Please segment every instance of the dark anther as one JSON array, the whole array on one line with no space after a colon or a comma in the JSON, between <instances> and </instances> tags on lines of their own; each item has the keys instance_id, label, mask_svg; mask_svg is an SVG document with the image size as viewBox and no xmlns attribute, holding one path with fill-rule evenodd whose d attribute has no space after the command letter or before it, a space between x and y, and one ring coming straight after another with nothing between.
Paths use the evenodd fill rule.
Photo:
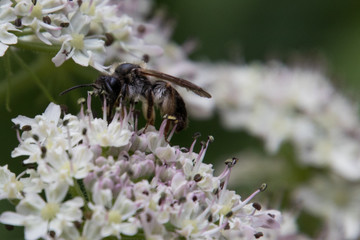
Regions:
<instances>
[{"instance_id":1,"label":"dark anther","mask_svg":"<svg viewBox=\"0 0 360 240\"><path fill-rule=\"evenodd\" d=\"M193 138L196 139L200 137L201 135L201 133L200 132L196 132L195 134L194 132Z\"/></svg>"},{"instance_id":2,"label":"dark anther","mask_svg":"<svg viewBox=\"0 0 360 240\"><path fill-rule=\"evenodd\" d=\"M80 223L82 222L76 221L72 224L74 224L75 228L80 229L81 229L82 224Z\"/></svg>"},{"instance_id":3,"label":"dark anther","mask_svg":"<svg viewBox=\"0 0 360 240\"><path fill-rule=\"evenodd\" d=\"M67 126L69 122L68 118L67 120L64 120L63 122L63 126Z\"/></svg>"},{"instance_id":4,"label":"dark anther","mask_svg":"<svg viewBox=\"0 0 360 240\"><path fill-rule=\"evenodd\" d=\"M31 137L36 141L39 141L39 136L35 134Z\"/></svg>"},{"instance_id":5,"label":"dark anther","mask_svg":"<svg viewBox=\"0 0 360 240\"><path fill-rule=\"evenodd\" d=\"M190 149L184 147L180 148L180 151L184 153L188 153L190 151L188 150Z\"/></svg>"},{"instance_id":6,"label":"dark anther","mask_svg":"<svg viewBox=\"0 0 360 240\"><path fill-rule=\"evenodd\" d=\"M145 33L146 31L146 27L145 26L141 24L141 26L140 24L137 28L137 31L141 34Z\"/></svg>"},{"instance_id":7,"label":"dark anther","mask_svg":"<svg viewBox=\"0 0 360 240\"><path fill-rule=\"evenodd\" d=\"M60 27L64 28L69 27L69 22L62 22L61 24L60 22Z\"/></svg>"},{"instance_id":8,"label":"dark anther","mask_svg":"<svg viewBox=\"0 0 360 240\"><path fill-rule=\"evenodd\" d=\"M105 33L105 38L106 38L105 42L105 46L109 46L114 42L114 38L113 34L109 33Z\"/></svg>"},{"instance_id":9,"label":"dark anther","mask_svg":"<svg viewBox=\"0 0 360 240\"><path fill-rule=\"evenodd\" d=\"M267 184L265 183L263 183L259 189L261 192L265 191L267 187Z\"/></svg>"},{"instance_id":10,"label":"dark anther","mask_svg":"<svg viewBox=\"0 0 360 240\"><path fill-rule=\"evenodd\" d=\"M45 146L41 146L41 158L45 158L47 150Z\"/></svg>"},{"instance_id":11,"label":"dark anther","mask_svg":"<svg viewBox=\"0 0 360 240\"><path fill-rule=\"evenodd\" d=\"M183 197L180 197L178 201L179 203L180 204L186 202L186 197L182 196Z\"/></svg>"},{"instance_id":12,"label":"dark anther","mask_svg":"<svg viewBox=\"0 0 360 240\"><path fill-rule=\"evenodd\" d=\"M43 22L50 25L51 23L51 18L48 16L44 16L43 18Z\"/></svg>"},{"instance_id":13,"label":"dark anther","mask_svg":"<svg viewBox=\"0 0 360 240\"><path fill-rule=\"evenodd\" d=\"M232 210L231 212L230 210L225 216L228 218L230 218L233 214Z\"/></svg>"},{"instance_id":14,"label":"dark anther","mask_svg":"<svg viewBox=\"0 0 360 240\"><path fill-rule=\"evenodd\" d=\"M32 129L33 128L29 125L25 125L20 129L23 131L31 131Z\"/></svg>"},{"instance_id":15,"label":"dark anther","mask_svg":"<svg viewBox=\"0 0 360 240\"><path fill-rule=\"evenodd\" d=\"M263 236L263 233L262 232L258 232L254 234L254 237L257 239Z\"/></svg>"},{"instance_id":16,"label":"dark anther","mask_svg":"<svg viewBox=\"0 0 360 240\"><path fill-rule=\"evenodd\" d=\"M166 198L166 193L162 192L160 197L158 201L158 205L161 205L165 202Z\"/></svg>"},{"instance_id":17,"label":"dark anther","mask_svg":"<svg viewBox=\"0 0 360 240\"><path fill-rule=\"evenodd\" d=\"M261 207L262 208L260 204L256 202L255 201L252 205L255 209L259 211L260 209L261 211Z\"/></svg>"},{"instance_id":18,"label":"dark anther","mask_svg":"<svg viewBox=\"0 0 360 240\"><path fill-rule=\"evenodd\" d=\"M202 176L200 174L196 174L194 177L194 181L197 182L201 181L202 180Z\"/></svg>"},{"instance_id":19,"label":"dark anther","mask_svg":"<svg viewBox=\"0 0 360 240\"><path fill-rule=\"evenodd\" d=\"M148 63L150 59L150 56L148 54L144 54L142 58L142 60L146 63Z\"/></svg>"},{"instance_id":20,"label":"dark anther","mask_svg":"<svg viewBox=\"0 0 360 240\"><path fill-rule=\"evenodd\" d=\"M68 113L68 106L67 106L63 104L61 104L60 107L61 111L64 115Z\"/></svg>"},{"instance_id":21,"label":"dark anther","mask_svg":"<svg viewBox=\"0 0 360 240\"><path fill-rule=\"evenodd\" d=\"M152 218L152 217L148 212L146 215L146 220L147 222L151 222Z\"/></svg>"},{"instance_id":22,"label":"dark anther","mask_svg":"<svg viewBox=\"0 0 360 240\"><path fill-rule=\"evenodd\" d=\"M17 27L21 27L22 25L22 19L20 18L18 18L14 21L14 25Z\"/></svg>"},{"instance_id":23,"label":"dark anther","mask_svg":"<svg viewBox=\"0 0 360 240\"><path fill-rule=\"evenodd\" d=\"M86 135L87 131L86 127L85 129L84 127L82 130L82 135Z\"/></svg>"},{"instance_id":24,"label":"dark anther","mask_svg":"<svg viewBox=\"0 0 360 240\"><path fill-rule=\"evenodd\" d=\"M224 230L226 230L230 229L230 225L231 224L227 223L224 228Z\"/></svg>"},{"instance_id":25,"label":"dark anther","mask_svg":"<svg viewBox=\"0 0 360 240\"><path fill-rule=\"evenodd\" d=\"M234 166L238 161L238 158L234 157L231 159L229 159L225 160L225 164L230 168Z\"/></svg>"},{"instance_id":26,"label":"dark anther","mask_svg":"<svg viewBox=\"0 0 360 240\"><path fill-rule=\"evenodd\" d=\"M56 236L56 235L55 231L50 231L49 234L51 238L55 238Z\"/></svg>"},{"instance_id":27,"label":"dark anther","mask_svg":"<svg viewBox=\"0 0 360 240\"><path fill-rule=\"evenodd\" d=\"M211 222L213 221L213 217L211 213L208 218L208 221Z\"/></svg>"}]
</instances>

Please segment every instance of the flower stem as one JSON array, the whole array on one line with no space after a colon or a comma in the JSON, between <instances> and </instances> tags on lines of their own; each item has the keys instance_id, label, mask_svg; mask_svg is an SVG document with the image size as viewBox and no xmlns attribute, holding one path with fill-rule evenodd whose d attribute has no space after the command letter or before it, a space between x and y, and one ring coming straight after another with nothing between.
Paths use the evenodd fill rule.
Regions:
<instances>
[{"instance_id":1,"label":"flower stem","mask_svg":"<svg viewBox=\"0 0 360 240\"><path fill-rule=\"evenodd\" d=\"M7 81L6 96L5 105L8 112L11 112L10 103L10 79L12 75L11 66L10 61L9 54L5 54L4 59L3 65L4 67L6 77L5 77Z\"/></svg>"},{"instance_id":2,"label":"flower stem","mask_svg":"<svg viewBox=\"0 0 360 240\"><path fill-rule=\"evenodd\" d=\"M54 102L54 100L53 98L47 89L43 84L36 74L31 70L31 69L22 59L15 51L11 51L11 52L15 59L20 65L22 68L29 72L29 73L31 77L42 91L48 99L49 101Z\"/></svg>"},{"instance_id":3,"label":"flower stem","mask_svg":"<svg viewBox=\"0 0 360 240\"><path fill-rule=\"evenodd\" d=\"M39 52L52 53L56 53L59 51L60 47L60 45L48 45L41 43L34 42L30 42L19 40L17 44L15 45L14 46L21 49L35 51Z\"/></svg>"}]
</instances>

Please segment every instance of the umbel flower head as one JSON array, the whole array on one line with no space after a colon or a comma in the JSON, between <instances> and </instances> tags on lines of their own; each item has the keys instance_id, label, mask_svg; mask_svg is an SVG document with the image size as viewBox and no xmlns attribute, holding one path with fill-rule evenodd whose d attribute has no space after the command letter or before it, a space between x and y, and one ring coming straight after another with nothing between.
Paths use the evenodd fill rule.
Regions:
<instances>
[{"instance_id":1,"label":"umbel flower head","mask_svg":"<svg viewBox=\"0 0 360 240\"><path fill-rule=\"evenodd\" d=\"M244 200L233 191L226 189L232 167L238 162L236 158L227 160L224 171L218 176L214 176L212 165L202 162L212 137L202 144L199 153L194 152L195 139L189 148L170 145L164 134L168 119L164 119L158 131L152 126L138 130L137 117L133 109L118 108L112 120L94 117L91 110L91 95L87 102L87 111L83 105L78 116L67 114L61 115L61 107L51 102L44 113L33 118L19 116L12 120L18 128L19 146L13 150L12 157L25 156L23 163L30 168L17 176L9 171L6 165L0 168L0 197L12 200L17 203L14 211L3 212L0 216L0 222L7 225L24 226L26 239L101 239L109 237L116 239L133 237L137 239L254 239L262 236L262 229L279 229L281 217L280 212L273 210L262 210L260 204L249 202L257 193L264 190L266 186L262 186Z\"/></svg>"},{"instance_id":2,"label":"umbel flower head","mask_svg":"<svg viewBox=\"0 0 360 240\"><path fill-rule=\"evenodd\" d=\"M100 71L105 71L109 68L104 64L113 58L111 52L116 52L116 55L121 55L119 60L123 61L131 58L140 59L144 56L159 56L164 52L160 46L146 43L145 38L147 36L145 24L139 16L144 15L150 8L150 1L121 1L99 0L86 1L58 0L1 0L0 5L0 57L4 56L10 45L27 49L36 49L42 51L58 51L52 60L56 66L60 66L67 60L72 59L78 64L84 66L91 66Z\"/></svg>"}]
</instances>

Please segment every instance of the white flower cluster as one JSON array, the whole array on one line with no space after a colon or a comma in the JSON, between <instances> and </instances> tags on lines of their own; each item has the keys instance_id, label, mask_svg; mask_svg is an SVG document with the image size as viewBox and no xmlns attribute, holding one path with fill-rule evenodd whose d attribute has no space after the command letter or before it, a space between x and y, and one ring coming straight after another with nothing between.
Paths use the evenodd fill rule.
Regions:
<instances>
[{"instance_id":1,"label":"white flower cluster","mask_svg":"<svg viewBox=\"0 0 360 240\"><path fill-rule=\"evenodd\" d=\"M311 180L308 184L298 187L294 192L294 198L303 205L304 209L323 220L324 228L320 235L325 239L333 240L342 239L359 239L360 235L359 223L360 221L360 209L358 205L360 201L360 187L359 183L355 184L351 184L336 176L326 177L322 176L318 176Z\"/></svg>"},{"instance_id":2,"label":"white flower cluster","mask_svg":"<svg viewBox=\"0 0 360 240\"><path fill-rule=\"evenodd\" d=\"M39 46L34 43L42 43L51 46L58 52L52 59L56 66L60 66L65 61L71 58L78 64L85 66L91 66L103 72L108 68L103 65L115 55L118 60L127 61L135 57L139 61L144 55L148 56L161 55L162 51L161 47L146 44L144 38L147 34L145 25L138 16L148 11L150 6L149 1L129 1L123 0L119 1L101 0L86 1L54 0L1 0L0 5L0 56L3 56L10 45L27 46L34 49Z\"/></svg>"},{"instance_id":3,"label":"white flower cluster","mask_svg":"<svg viewBox=\"0 0 360 240\"><path fill-rule=\"evenodd\" d=\"M110 123L104 119L94 118L90 109L92 97L88 97L88 111L82 107L78 117L67 113L62 118L60 106L51 103L42 115L31 118L19 116L12 121L19 127L18 136L20 144L12 153L12 157L26 156L23 162L29 169L17 176L8 170L7 166L0 167L0 197L18 201L15 212L10 211L0 214L0 223L25 227L25 239L101 239L111 236L119 239L123 236L141 236L147 239L177 239L181 237L188 239L253 239L263 236L261 229L279 229L281 217L280 212L273 210L262 210L260 204L249 202L257 193L264 190L264 185L243 201L235 192L227 189L230 173L237 159L227 160L225 170L218 176L213 176L213 165L202 163L211 138L203 144L199 153L193 151L196 139L188 149L170 145L165 138L166 118L158 131L152 126L138 130L136 115L130 110L118 109Z\"/></svg>"},{"instance_id":4,"label":"white flower cluster","mask_svg":"<svg viewBox=\"0 0 360 240\"><path fill-rule=\"evenodd\" d=\"M277 152L283 142L289 141L293 144L302 163L312 166L331 169L336 173L351 181L360 180L360 124L355 106L332 86L327 78L320 71L301 68L290 68L278 63L267 65L251 65L209 64L193 63L196 67L183 69L185 75L193 76L193 81L206 89L213 95L212 104L202 102L202 99L193 100L193 96L179 89L187 104L191 115L200 117L209 116L216 108L225 127L232 129L241 128L246 130L255 135L264 139L267 149L272 153Z\"/></svg>"}]
</instances>

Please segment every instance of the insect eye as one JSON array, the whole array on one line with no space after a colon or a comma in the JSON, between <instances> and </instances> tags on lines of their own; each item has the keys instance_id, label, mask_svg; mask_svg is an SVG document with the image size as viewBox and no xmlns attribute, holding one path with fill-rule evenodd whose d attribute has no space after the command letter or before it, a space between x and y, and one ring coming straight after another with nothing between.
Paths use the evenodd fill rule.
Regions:
<instances>
[{"instance_id":1,"label":"insect eye","mask_svg":"<svg viewBox=\"0 0 360 240\"><path fill-rule=\"evenodd\" d=\"M119 76L123 76L129 74L131 70L135 68L140 68L138 67L140 66L129 63L122 63L124 64L120 64L115 70L115 73Z\"/></svg>"}]
</instances>

